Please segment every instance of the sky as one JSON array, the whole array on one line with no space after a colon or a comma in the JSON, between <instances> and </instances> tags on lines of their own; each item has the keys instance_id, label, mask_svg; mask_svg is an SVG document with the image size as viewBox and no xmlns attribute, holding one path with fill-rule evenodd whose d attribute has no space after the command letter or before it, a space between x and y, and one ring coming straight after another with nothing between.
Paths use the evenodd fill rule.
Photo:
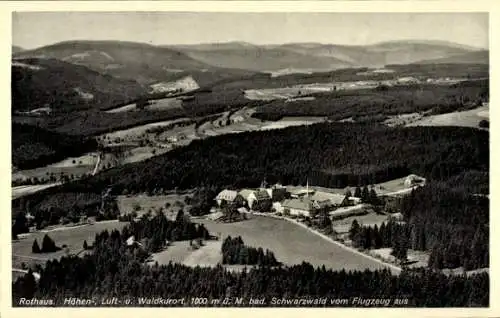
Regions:
<instances>
[{"instance_id":1,"label":"sky","mask_svg":"<svg viewBox=\"0 0 500 318\"><path fill-rule=\"evenodd\" d=\"M68 40L116 40L148 43L156 45L179 44L190 44L214 42L242 41L257 44L277 44L295 42L313 42L352 45L364 45L395 40L438 40L449 41L481 48L488 48L488 13L298 13L220 13L198 12L13 12L13 44L26 49L30 49Z\"/></svg>"}]
</instances>

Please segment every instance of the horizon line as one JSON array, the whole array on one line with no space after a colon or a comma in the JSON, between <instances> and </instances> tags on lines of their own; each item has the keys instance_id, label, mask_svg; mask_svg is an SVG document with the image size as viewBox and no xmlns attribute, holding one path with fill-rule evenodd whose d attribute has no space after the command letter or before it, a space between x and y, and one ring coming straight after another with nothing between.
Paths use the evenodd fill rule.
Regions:
<instances>
[{"instance_id":1,"label":"horizon line","mask_svg":"<svg viewBox=\"0 0 500 318\"><path fill-rule=\"evenodd\" d=\"M445 40L439 40L431 39L433 40L419 39L399 39L376 42L369 44L345 44L329 42L319 42L314 41L308 42L300 41L296 41L277 43L262 43L258 44L242 40L226 40L207 42L184 43L168 44L155 44L148 42L133 41L114 39L68 39L32 48L28 48L12 43L12 46L16 46L21 48L26 51L33 50L64 43L75 42L114 42L131 43L147 45L158 47L177 47L188 46L207 45L228 44L235 43L246 44L250 46L260 47L267 46L280 46L296 44L304 44L326 46L331 45L353 47L367 47L390 43L402 42L426 44L425 42L445 45L447 44L452 45L459 46L479 51L484 50L489 50L489 47L474 46L469 44L462 44L462 43Z\"/></svg>"}]
</instances>

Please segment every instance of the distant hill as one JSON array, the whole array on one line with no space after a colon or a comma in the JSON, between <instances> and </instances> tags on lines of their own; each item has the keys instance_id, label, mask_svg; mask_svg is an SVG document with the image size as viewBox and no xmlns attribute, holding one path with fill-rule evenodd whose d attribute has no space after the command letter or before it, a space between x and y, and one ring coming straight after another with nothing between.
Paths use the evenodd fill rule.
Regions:
<instances>
[{"instance_id":1,"label":"distant hill","mask_svg":"<svg viewBox=\"0 0 500 318\"><path fill-rule=\"evenodd\" d=\"M238 42L230 42L232 43L208 44L174 47L192 58L213 66L224 68L237 68L260 72L267 71L274 71L287 68L300 69L307 69L312 71L329 70L350 67L353 65L349 61L340 59L333 56L325 56L309 54L289 49L285 47L261 46Z\"/></svg>"},{"instance_id":2,"label":"distant hill","mask_svg":"<svg viewBox=\"0 0 500 318\"><path fill-rule=\"evenodd\" d=\"M231 70L218 70L179 51L167 48L142 43L115 41L66 41L32 50L20 52L14 57L46 57L55 58L66 62L85 66L95 71L116 77L136 81L142 84L150 84L163 81L172 81L190 75L195 75L201 73L208 73L218 77L222 75L213 73L217 71L224 72L232 74ZM203 74L199 76L207 81L207 76ZM241 73L235 70L236 74Z\"/></svg>"},{"instance_id":3,"label":"distant hill","mask_svg":"<svg viewBox=\"0 0 500 318\"><path fill-rule=\"evenodd\" d=\"M204 43L189 45L176 45L158 46L142 43L114 41L66 41L32 50L22 51L14 54L15 57L49 57L84 66L101 73L124 79L132 79L142 84L149 85L161 82L173 81L191 75L202 87L220 79L249 75L249 72L277 72L288 69L303 72L317 72L356 67L380 67L390 64L408 64L428 60L442 59L480 51L480 49L444 41L392 41L364 46L357 46L315 43L294 43L271 45L257 45L245 42Z\"/></svg>"},{"instance_id":4,"label":"distant hill","mask_svg":"<svg viewBox=\"0 0 500 318\"><path fill-rule=\"evenodd\" d=\"M23 48L19 46L12 46L12 54L18 53L24 51L24 48Z\"/></svg>"},{"instance_id":5,"label":"distant hill","mask_svg":"<svg viewBox=\"0 0 500 318\"><path fill-rule=\"evenodd\" d=\"M420 64L489 64L489 51L483 50L481 51L471 52L460 54L458 54L442 58L434 59L424 60L417 62Z\"/></svg>"},{"instance_id":6,"label":"distant hill","mask_svg":"<svg viewBox=\"0 0 500 318\"><path fill-rule=\"evenodd\" d=\"M284 69L295 69L316 71L321 70L329 70L350 67L379 67L390 64L409 64L424 60L446 58L462 54L477 52L479 49L454 43L442 41L391 41L365 46L358 46L312 43L292 43L280 45L255 45L243 42L236 42L190 45L168 46L168 48L178 50L193 58L208 64L220 67L241 68L257 71L276 71Z\"/></svg>"},{"instance_id":7,"label":"distant hill","mask_svg":"<svg viewBox=\"0 0 500 318\"><path fill-rule=\"evenodd\" d=\"M103 108L130 100L146 93L145 88L133 81L118 79L108 75L103 75L84 66L72 64L55 59L35 58L17 58L12 61L12 80L11 84L12 92L12 110L27 112L42 108L46 111L59 111L66 112L94 108Z\"/></svg>"}]
</instances>

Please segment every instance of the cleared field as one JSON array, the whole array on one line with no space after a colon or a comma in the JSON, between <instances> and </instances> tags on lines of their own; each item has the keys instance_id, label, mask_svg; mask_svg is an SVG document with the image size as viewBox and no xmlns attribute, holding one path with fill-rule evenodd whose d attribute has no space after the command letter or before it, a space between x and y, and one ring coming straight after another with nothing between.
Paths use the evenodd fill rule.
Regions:
<instances>
[{"instance_id":1,"label":"cleared field","mask_svg":"<svg viewBox=\"0 0 500 318\"><path fill-rule=\"evenodd\" d=\"M81 250L85 239L90 246L93 242L96 234L106 230L110 231L114 229L120 230L127 224L126 222L110 221L105 221L101 222L98 222L92 225L79 226L75 227L65 227L50 231L49 233L41 232L34 232L30 233L16 241L12 241L13 267L20 266L21 262L25 262L27 263L32 260L42 262L50 259L59 258L65 255L64 249L54 253L50 253L36 254L32 253L32 245L35 239L41 244L44 236L47 234L53 239L57 246L67 245L70 253L76 253Z\"/></svg>"},{"instance_id":2,"label":"cleared field","mask_svg":"<svg viewBox=\"0 0 500 318\"><path fill-rule=\"evenodd\" d=\"M213 267L222 261L222 255L221 251L222 241L205 241L203 246L189 254L183 261L183 264L189 266L194 266Z\"/></svg>"},{"instance_id":3,"label":"cleared field","mask_svg":"<svg viewBox=\"0 0 500 318\"><path fill-rule=\"evenodd\" d=\"M182 108L182 101L175 98L164 98L166 99L152 100L150 101L150 105L145 106L145 109L152 110L162 110L178 108ZM129 104L124 106L106 111L106 113L116 113L134 111L138 111L136 103L132 103L134 104Z\"/></svg>"},{"instance_id":4,"label":"cleared field","mask_svg":"<svg viewBox=\"0 0 500 318\"><path fill-rule=\"evenodd\" d=\"M428 116L416 121L407 124L407 126L453 126L474 127L478 128L479 122L484 119L489 120L489 106L483 106L478 108L467 111L455 112L444 114Z\"/></svg>"},{"instance_id":5,"label":"cleared field","mask_svg":"<svg viewBox=\"0 0 500 318\"><path fill-rule=\"evenodd\" d=\"M12 199L14 199L34 193L42 190L45 189L56 186L60 184L59 182L55 182L57 183L52 183L40 185L32 185L20 186L12 188Z\"/></svg>"},{"instance_id":6,"label":"cleared field","mask_svg":"<svg viewBox=\"0 0 500 318\"><path fill-rule=\"evenodd\" d=\"M130 104L117 108L116 108L106 111L106 113L113 113L126 112L136 110L137 108L135 103L131 104Z\"/></svg>"},{"instance_id":7,"label":"cleared field","mask_svg":"<svg viewBox=\"0 0 500 318\"><path fill-rule=\"evenodd\" d=\"M326 118L322 117L285 117L280 120L263 126L260 130L282 129L283 128L294 126L308 125L317 123L322 122L326 120Z\"/></svg>"},{"instance_id":8,"label":"cleared field","mask_svg":"<svg viewBox=\"0 0 500 318\"><path fill-rule=\"evenodd\" d=\"M123 160L123 164L142 161L150 158L154 156L162 154L166 152L172 148L154 147L147 146L145 147L138 147L131 149L127 155Z\"/></svg>"},{"instance_id":9,"label":"cleared field","mask_svg":"<svg viewBox=\"0 0 500 318\"><path fill-rule=\"evenodd\" d=\"M377 194L384 194L396 192L406 190L410 188L406 187L404 183L406 179L406 177L402 178L394 179L383 183L375 184L374 187Z\"/></svg>"},{"instance_id":10,"label":"cleared field","mask_svg":"<svg viewBox=\"0 0 500 318\"><path fill-rule=\"evenodd\" d=\"M190 250L189 241L177 241L179 242L174 242L164 250L158 253L153 253L151 260L150 265L153 265L156 261L160 265L164 264L168 264L170 261L174 263L182 263L187 256L194 251Z\"/></svg>"},{"instance_id":11,"label":"cleared field","mask_svg":"<svg viewBox=\"0 0 500 318\"><path fill-rule=\"evenodd\" d=\"M187 213L189 206L184 203L185 198L191 194L169 194L167 195L158 195L152 196L142 195L130 196L130 197L121 195L117 197L117 201L118 207L122 215L131 213L135 210L140 215L148 212L149 210L156 211L162 208L167 217L173 219L181 207ZM169 208L166 208L166 204L170 204ZM135 209L139 208L139 210Z\"/></svg>"},{"instance_id":12,"label":"cleared field","mask_svg":"<svg viewBox=\"0 0 500 318\"><path fill-rule=\"evenodd\" d=\"M214 234L221 233L221 237L225 237L229 235L233 237L241 236L246 245L257 247L267 248L274 252L278 260L286 264L299 264L306 261L316 266L324 265L329 268L335 269L358 270L363 270L367 268L376 269L385 267L384 265L370 259L354 253L328 241L314 234L309 231L287 221L273 218L258 216L252 216L252 219L245 221L233 223L218 223L207 219L194 221L204 224L209 231Z\"/></svg>"},{"instance_id":13,"label":"cleared field","mask_svg":"<svg viewBox=\"0 0 500 318\"><path fill-rule=\"evenodd\" d=\"M338 233L347 233L349 230L354 220L357 220L360 225L367 226L375 226L375 225L379 226L383 223L387 221L388 218L387 215L382 215L374 213L369 213L365 215L353 216L339 220L332 221L332 225L334 230Z\"/></svg>"},{"instance_id":14,"label":"cleared field","mask_svg":"<svg viewBox=\"0 0 500 318\"><path fill-rule=\"evenodd\" d=\"M96 153L90 153L79 157L70 157L64 160L53 164L49 166L54 167L78 167L83 165L84 166L94 166L96 163L98 154Z\"/></svg>"},{"instance_id":15,"label":"cleared field","mask_svg":"<svg viewBox=\"0 0 500 318\"><path fill-rule=\"evenodd\" d=\"M151 101L151 104L145 107L149 110L163 110L177 108L182 108L182 101L176 98L167 98L163 99Z\"/></svg>"},{"instance_id":16,"label":"cleared field","mask_svg":"<svg viewBox=\"0 0 500 318\"><path fill-rule=\"evenodd\" d=\"M157 127L171 125L169 124L177 123L189 120L188 118L178 118L180 119L163 121L142 125L127 129L123 130L116 131L111 133L104 134L99 137L102 139L106 139L112 141L119 137L123 141L135 141L144 134L146 134L146 130Z\"/></svg>"},{"instance_id":17,"label":"cleared field","mask_svg":"<svg viewBox=\"0 0 500 318\"><path fill-rule=\"evenodd\" d=\"M327 119L323 117L284 117L278 121L272 122L263 122L253 118L242 118L231 124L226 126L220 127L213 123L202 125L199 129L200 132L208 136L215 136L225 134L237 133L241 132L259 130L263 130L282 129L288 127L314 124L325 121ZM238 119L238 115L230 117L234 119L235 117Z\"/></svg>"},{"instance_id":18,"label":"cleared field","mask_svg":"<svg viewBox=\"0 0 500 318\"><path fill-rule=\"evenodd\" d=\"M71 157L56 163L51 164L44 167L26 170L19 170L13 173L12 174L12 181L30 179L28 178L46 179L53 175L57 177L63 175L79 177L85 174L91 173L97 161L97 153L90 153L79 157Z\"/></svg>"}]
</instances>

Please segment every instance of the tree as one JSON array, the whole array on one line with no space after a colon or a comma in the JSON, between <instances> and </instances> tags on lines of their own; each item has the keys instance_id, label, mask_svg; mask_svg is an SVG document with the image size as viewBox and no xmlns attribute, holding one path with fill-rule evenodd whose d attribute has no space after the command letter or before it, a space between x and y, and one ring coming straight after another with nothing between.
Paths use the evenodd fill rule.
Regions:
<instances>
[{"instance_id":1,"label":"tree","mask_svg":"<svg viewBox=\"0 0 500 318\"><path fill-rule=\"evenodd\" d=\"M353 242L361 230L361 228L357 220L355 218L352 223L351 227L349 231L349 237Z\"/></svg>"},{"instance_id":2,"label":"tree","mask_svg":"<svg viewBox=\"0 0 500 318\"><path fill-rule=\"evenodd\" d=\"M370 203L375 205L379 204L379 200L377 195L374 189L375 188L371 188L369 194L369 201Z\"/></svg>"},{"instance_id":3,"label":"tree","mask_svg":"<svg viewBox=\"0 0 500 318\"><path fill-rule=\"evenodd\" d=\"M32 246L32 253L41 253L41 252L40 248L36 239L35 239Z\"/></svg>"},{"instance_id":4,"label":"tree","mask_svg":"<svg viewBox=\"0 0 500 318\"><path fill-rule=\"evenodd\" d=\"M358 198L362 198L362 193L360 188L358 187L357 186L354 193L354 197Z\"/></svg>"},{"instance_id":5,"label":"tree","mask_svg":"<svg viewBox=\"0 0 500 318\"><path fill-rule=\"evenodd\" d=\"M41 252L46 253L54 252L58 250L58 249L56 246L54 241L46 234L43 238Z\"/></svg>"},{"instance_id":6,"label":"tree","mask_svg":"<svg viewBox=\"0 0 500 318\"><path fill-rule=\"evenodd\" d=\"M361 199L363 203L369 203L370 201L370 197L368 187L365 185L363 188L361 195Z\"/></svg>"},{"instance_id":7,"label":"tree","mask_svg":"<svg viewBox=\"0 0 500 318\"><path fill-rule=\"evenodd\" d=\"M393 249L392 248L391 255L393 256L402 263L406 261L407 259L407 253L408 249L407 244L408 240L405 233L403 228L399 228L396 237L395 237Z\"/></svg>"},{"instance_id":8,"label":"tree","mask_svg":"<svg viewBox=\"0 0 500 318\"><path fill-rule=\"evenodd\" d=\"M184 213L183 209L179 209L178 213L176 215L175 221L178 222L183 222L184 220Z\"/></svg>"},{"instance_id":9,"label":"tree","mask_svg":"<svg viewBox=\"0 0 500 318\"><path fill-rule=\"evenodd\" d=\"M489 121L487 120L481 120L479 123L479 127L482 128L489 128Z\"/></svg>"}]
</instances>

